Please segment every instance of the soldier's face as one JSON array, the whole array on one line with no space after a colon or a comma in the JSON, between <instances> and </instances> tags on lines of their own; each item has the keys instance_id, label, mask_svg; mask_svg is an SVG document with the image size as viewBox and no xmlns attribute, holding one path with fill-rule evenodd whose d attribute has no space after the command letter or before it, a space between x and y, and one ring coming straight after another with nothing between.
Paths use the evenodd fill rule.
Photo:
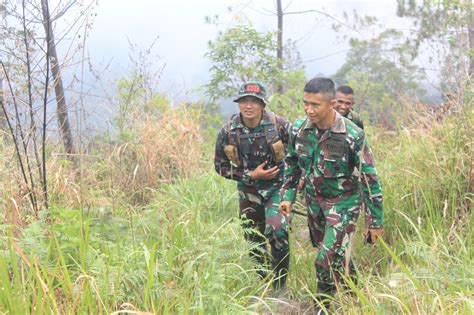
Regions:
<instances>
[{"instance_id":1,"label":"soldier's face","mask_svg":"<svg viewBox=\"0 0 474 315\"><path fill-rule=\"evenodd\" d=\"M325 96L320 93L314 94L316 93L310 93L304 92L303 98L304 108L306 114L312 123L318 125L322 122L326 121L331 114L333 110L333 105L335 101L333 100L328 100Z\"/></svg>"},{"instance_id":2,"label":"soldier's face","mask_svg":"<svg viewBox=\"0 0 474 315\"><path fill-rule=\"evenodd\" d=\"M352 108L354 104L354 95L352 94L344 94L340 92L337 92L335 96L335 102L334 109L340 114L344 116L346 116Z\"/></svg>"},{"instance_id":3,"label":"soldier's face","mask_svg":"<svg viewBox=\"0 0 474 315\"><path fill-rule=\"evenodd\" d=\"M253 120L260 119L264 106L260 100L252 96L245 96L239 100L239 106L240 112L244 119Z\"/></svg>"}]
</instances>

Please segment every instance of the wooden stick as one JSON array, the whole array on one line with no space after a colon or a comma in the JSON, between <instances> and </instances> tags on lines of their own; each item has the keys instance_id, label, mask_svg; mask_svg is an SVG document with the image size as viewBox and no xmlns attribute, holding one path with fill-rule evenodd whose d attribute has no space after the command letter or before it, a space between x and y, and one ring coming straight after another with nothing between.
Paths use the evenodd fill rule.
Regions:
<instances>
[{"instance_id":1,"label":"wooden stick","mask_svg":"<svg viewBox=\"0 0 474 315\"><path fill-rule=\"evenodd\" d=\"M293 209L291 212L295 214L296 214L307 217L307 213L299 210Z\"/></svg>"}]
</instances>

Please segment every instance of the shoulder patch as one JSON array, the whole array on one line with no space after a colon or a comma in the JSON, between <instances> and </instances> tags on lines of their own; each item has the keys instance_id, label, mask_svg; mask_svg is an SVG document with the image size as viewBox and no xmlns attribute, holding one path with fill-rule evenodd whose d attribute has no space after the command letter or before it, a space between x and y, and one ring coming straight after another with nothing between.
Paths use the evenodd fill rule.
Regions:
<instances>
[{"instance_id":1,"label":"shoulder patch","mask_svg":"<svg viewBox=\"0 0 474 315\"><path fill-rule=\"evenodd\" d=\"M356 125L356 123L349 119L347 118L343 118L346 120L344 120L346 127L347 131L347 135L351 137L352 138L358 138L361 133L363 134L364 132L360 127Z\"/></svg>"}]
</instances>

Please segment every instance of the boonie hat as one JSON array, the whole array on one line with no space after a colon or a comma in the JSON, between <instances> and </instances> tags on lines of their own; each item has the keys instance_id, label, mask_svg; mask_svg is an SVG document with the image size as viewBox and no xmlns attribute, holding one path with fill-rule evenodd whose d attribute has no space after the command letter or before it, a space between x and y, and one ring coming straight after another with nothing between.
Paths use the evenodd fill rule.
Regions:
<instances>
[{"instance_id":1,"label":"boonie hat","mask_svg":"<svg viewBox=\"0 0 474 315\"><path fill-rule=\"evenodd\" d=\"M245 83L244 83L240 88L238 96L239 97L234 100L234 102L239 102L241 98L245 97L246 96L253 96L259 99L266 105L268 102L266 98L266 92L265 88L261 83L254 81L250 81Z\"/></svg>"}]
</instances>

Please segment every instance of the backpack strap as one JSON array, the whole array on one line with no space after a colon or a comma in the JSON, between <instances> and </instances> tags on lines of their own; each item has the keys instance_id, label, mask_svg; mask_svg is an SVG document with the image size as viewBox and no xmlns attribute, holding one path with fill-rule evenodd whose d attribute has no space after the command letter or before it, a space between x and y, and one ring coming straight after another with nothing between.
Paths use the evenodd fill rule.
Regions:
<instances>
[{"instance_id":1,"label":"backpack strap","mask_svg":"<svg viewBox=\"0 0 474 315\"><path fill-rule=\"evenodd\" d=\"M236 114L230 118L226 124L226 129L228 136L228 140L229 144L237 147L240 142L240 134L241 136L240 128L231 129L233 123L238 121L240 115Z\"/></svg>"},{"instance_id":2,"label":"backpack strap","mask_svg":"<svg viewBox=\"0 0 474 315\"><path fill-rule=\"evenodd\" d=\"M276 115L275 113L271 112L267 112L268 117L270 124L265 125L264 127L264 131L266 139L267 145L271 145L272 142L277 138L278 138L278 134L279 126L277 126Z\"/></svg>"}]
</instances>

